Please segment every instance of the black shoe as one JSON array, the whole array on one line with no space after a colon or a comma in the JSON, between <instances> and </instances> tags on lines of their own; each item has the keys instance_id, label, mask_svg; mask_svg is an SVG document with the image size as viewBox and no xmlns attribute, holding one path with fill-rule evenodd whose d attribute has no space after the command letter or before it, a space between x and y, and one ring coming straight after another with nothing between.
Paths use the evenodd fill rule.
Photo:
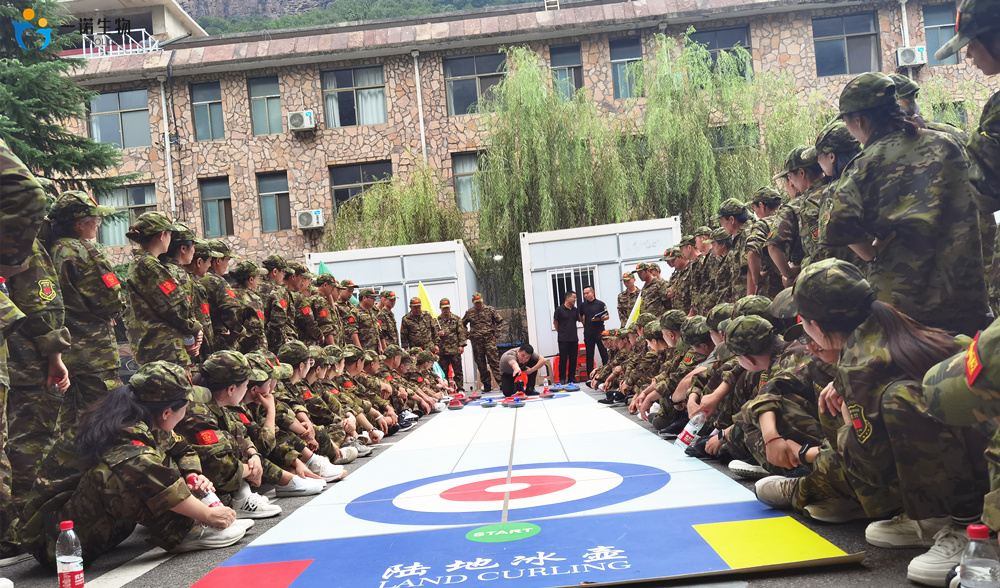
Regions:
<instances>
[{"instance_id":1,"label":"black shoe","mask_svg":"<svg viewBox=\"0 0 1000 588\"><path fill-rule=\"evenodd\" d=\"M532 388L525 391L525 395L528 396L537 396L540 394L533 388Z\"/></svg>"},{"instance_id":2,"label":"black shoe","mask_svg":"<svg viewBox=\"0 0 1000 588\"><path fill-rule=\"evenodd\" d=\"M695 442L688 446L685 450L686 455L701 459L714 459L715 456L708 454L705 450L706 443L712 437L708 436L703 436L698 438Z\"/></svg>"},{"instance_id":3,"label":"black shoe","mask_svg":"<svg viewBox=\"0 0 1000 588\"><path fill-rule=\"evenodd\" d=\"M667 427L658 432L659 436L667 440L671 440L676 439L679 434L684 430L689 420L685 417L676 420Z\"/></svg>"},{"instance_id":4,"label":"black shoe","mask_svg":"<svg viewBox=\"0 0 1000 588\"><path fill-rule=\"evenodd\" d=\"M389 428L387 434L386 432L386 436L391 436L395 434L401 430L401 428L399 424L397 424L390 427Z\"/></svg>"},{"instance_id":5,"label":"black shoe","mask_svg":"<svg viewBox=\"0 0 1000 588\"><path fill-rule=\"evenodd\" d=\"M627 400L625 396L619 391L615 390L615 391L608 393L606 398L598 401L601 404L608 406L619 406L627 404Z\"/></svg>"},{"instance_id":6,"label":"black shoe","mask_svg":"<svg viewBox=\"0 0 1000 588\"><path fill-rule=\"evenodd\" d=\"M487 394L491 392L492 392L492 388L488 386L484 386L483 390L483 394Z\"/></svg>"},{"instance_id":7,"label":"black shoe","mask_svg":"<svg viewBox=\"0 0 1000 588\"><path fill-rule=\"evenodd\" d=\"M400 431L405 431L412 427L414 423L411 421L403 420L399 420L397 425Z\"/></svg>"},{"instance_id":8,"label":"black shoe","mask_svg":"<svg viewBox=\"0 0 1000 588\"><path fill-rule=\"evenodd\" d=\"M5 542L0 544L0 567L4 567L11 566L24 561L31 559L32 557L25 547Z\"/></svg>"},{"instance_id":9,"label":"black shoe","mask_svg":"<svg viewBox=\"0 0 1000 588\"><path fill-rule=\"evenodd\" d=\"M799 478L804 477L812 473L812 470L809 468L801 465L793 469L787 471L784 475L786 477Z\"/></svg>"}]
</instances>

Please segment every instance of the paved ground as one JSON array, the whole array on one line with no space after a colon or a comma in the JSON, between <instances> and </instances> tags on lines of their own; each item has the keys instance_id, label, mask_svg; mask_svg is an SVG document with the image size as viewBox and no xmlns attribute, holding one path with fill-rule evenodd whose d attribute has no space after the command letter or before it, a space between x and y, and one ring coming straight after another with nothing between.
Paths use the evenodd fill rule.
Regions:
<instances>
[{"instance_id":1,"label":"paved ground","mask_svg":"<svg viewBox=\"0 0 1000 588\"><path fill-rule=\"evenodd\" d=\"M826 525L795 516L803 523L848 553L868 552L864 564L801 571L727 577L699 583L684 582L633 584L640 588L693 586L727 588L771 588L795 586L823 587L868 587L891 588L916 585L906 581L906 567L910 558L920 554L918 550L888 550L872 547L864 541L865 523ZM114 552L104 556L86 570L87 588L183 588L188 587L238 551L249 539L231 548L171 556L146 544L144 530L140 527L133 536ZM0 576L13 580L15 588L50 588L55 585L55 579L32 560L0 570ZM255 537L278 523L285 514L308 502L311 498L285 498L278 501L284 510L283 516L258 522L247 537ZM348 471L354 471L372 458L365 458L347 466ZM406 433L402 433L388 443L405 438ZM603 396L585 388L580 392ZM669 523L665 522L663 532L670 533ZM640 421L648 430L653 428L647 423ZM331 580L330 586L337 587L336 580ZM625 408L617 408L621 413L626 413ZM728 473L726 469L714 464L719 469Z\"/></svg>"}]
</instances>

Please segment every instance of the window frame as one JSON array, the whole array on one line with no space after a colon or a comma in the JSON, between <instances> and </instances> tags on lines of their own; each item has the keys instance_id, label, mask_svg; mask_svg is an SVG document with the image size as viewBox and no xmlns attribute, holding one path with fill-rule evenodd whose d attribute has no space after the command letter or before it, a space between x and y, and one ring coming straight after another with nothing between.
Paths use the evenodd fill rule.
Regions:
<instances>
[{"instance_id":1,"label":"window frame","mask_svg":"<svg viewBox=\"0 0 1000 588\"><path fill-rule=\"evenodd\" d=\"M226 138L225 123L221 87L221 81L217 80L216 81L196 82L191 83L189 87L191 98L192 118L195 140L200 142L203 141L224 140ZM219 99L208 101L197 101L194 94L195 86L200 86L214 83L219 89ZM211 136L207 138L198 137L198 106L207 106L205 111L208 117L208 128ZM212 105L218 104L221 123L221 136L215 136L213 126Z\"/></svg>"},{"instance_id":2,"label":"window frame","mask_svg":"<svg viewBox=\"0 0 1000 588\"><path fill-rule=\"evenodd\" d=\"M284 133L284 124L282 119L281 104L281 87L280 76L276 75L258 76L247 78L247 87L251 110L251 122L252 132L254 136L265 136ZM260 96L253 96L252 81L257 80L270 79L268 78L274 78L277 85L277 94L271 94ZM259 133L254 120L254 107L256 102L263 102L266 116L268 123L268 132L264 133ZM277 100L278 118L280 128L276 130L271 129L271 100Z\"/></svg>"},{"instance_id":3,"label":"window frame","mask_svg":"<svg viewBox=\"0 0 1000 588\"><path fill-rule=\"evenodd\" d=\"M481 54L448 56L442 59L442 65L444 73L446 99L448 116L459 116L477 114L479 105L483 99L482 78L499 76L502 80L507 74L507 60L504 54L500 68L496 71L480 73L478 69L478 57L494 57L500 53L481 53ZM476 80L477 98L475 104L477 110L460 113L455 112L450 84L451 82L468 80L472 79ZM448 77L448 61L464 58L473 58L474 74Z\"/></svg>"},{"instance_id":4,"label":"window frame","mask_svg":"<svg viewBox=\"0 0 1000 588\"><path fill-rule=\"evenodd\" d=\"M939 35L942 30L950 31L954 37L957 14L957 8L955 4L946 2L938 4L926 4L921 7L921 14L924 24L925 40L927 47L928 65L934 67L948 65L957 65L961 63L960 55L962 51L957 51L951 56L942 61L937 60L934 56L935 51L931 51L930 35L930 31L934 30L935 34ZM944 7L950 7L950 11L951 19L950 23L930 25L926 25L927 17L927 8L939 9ZM948 41L946 40L937 45L938 49Z\"/></svg>"},{"instance_id":5,"label":"window frame","mask_svg":"<svg viewBox=\"0 0 1000 588\"><path fill-rule=\"evenodd\" d=\"M740 25L725 27L719 27L702 30L696 30L695 35L713 33L715 37L715 48L705 47L712 59L714 68L718 61L718 57L720 53L733 51L737 47L741 47L750 53L752 49L749 24ZM736 45L728 47L719 47L718 38L718 33L725 31L734 31L741 30L744 32L745 45ZM748 79L753 71L753 63L751 58L748 71L744 72ZM703 45L707 45L690 37L693 42Z\"/></svg>"},{"instance_id":6,"label":"window frame","mask_svg":"<svg viewBox=\"0 0 1000 588\"><path fill-rule=\"evenodd\" d=\"M481 191L476 181L476 177L480 170L486 155L486 151L473 151L471 152L456 152L451 154L453 194L456 206L463 213L474 213L480 209L480 205ZM469 210L464 210L459 203L458 180L459 177L464 178L468 177L472 178L473 188L473 193L469 199L474 203L475 207ZM455 157L468 157L473 155L476 159L476 169L471 173L459 173L455 171Z\"/></svg>"},{"instance_id":7,"label":"window frame","mask_svg":"<svg viewBox=\"0 0 1000 588\"><path fill-rule=\"evenodd\" d=\"M88 128L91 138L96 141L116 146L119 150L135 148L146 148L152 146L152 131L149 123L150 119L149 93L147 88L135 88L127 90L118 90L110 92L100 92L87 107L88 115ZM124 113L146 112L146 127L148 138L145 144L125 146L125 125L122 117ZM94 131L95 117L102 117L116 115L118 120L118 136L121 141L120 145L110 141L104 141L96 137ZM121 104L121 94L125 92L143 91L146 95L146 108L130 108L122 109ZM93 110L94 104L99 98L112 94L116 95L116 110L98 111Z\"/></svg>"},{"instance_id":8,"label":"window frame","mask_svg":"<svg viewBox=\"0 0 1000 588\"><path fill-rule=\"evenodd\" d=\"M824 17L811 18L811 34L813 34L813 53L816 64L816 74L818 78L846 75L859 75L863 73L881 71L881 49L878 13L865 11L860 12ZM816 21L822 20L841 19L842 23L841 29L846 31L842 21L847 17L855 16L866 15L871 18L873 31L865 33L844 33L840 35L823 37L818 37L814 35ZM844 60L846 71L839 73L833 73L821 74L819 70L819 62L816 49L818 42L837 40L843 40ZM851 73L850 52L847 45L847 38L869 37L873 38L875 43L874 62L871 67L863 72Z\"/></svg>"},{"instance_id":9,"label":"window frame","mask_svg":"<svg viewBox=\"0 0 1000 588\"><path fill-rule=\"evenodd\" d=\"M156 196L155 183L137 184L117 187L107 194L97 194L96 199L101 206L114 206L117 214L128 210L129 218L122 234L123 242L119 244L110 244L106 242L104 231L108 230L108 223L103 223L99 229L97 242L103 246L111 247L128 245L129 241L123 237L129 226L134 223L138 216L145 212L156 211L158 206ZM126 200L130 203L125 206L119 206L107 203L103 198L113 195L114 190L126 190ZM147 196L151 196L152 203L135 204L130 190L142 188Z\"/></svg>"},{"instance_id":10,"label":"window frame","mask_svg":"<svg viewBox=\"0 0 1000 588\"><path fill-rule=\"evenodd\" d=\"M550 69L553 75L553 85L556 91L564 102L572 101L575 93L584 87L582 69L583 60L582 57L582 43L571 43L564 45L549 45L549 61ZM552 63L552 51L555 49L563 49L575 47L579 58L578 62L574 65L561 65L557 66ZM556 75L556 71L566 71L569 73L568 77L573 80L572 89L567 96L563 91Z\"/></svg>"},{"instance_id":11,"label":"window frame","mask_svg":"<svg viewBox=\"0 0 1000 588\"><path fill-rule=\"evenodd\" d=\"M639 37L617 37L619 38L609 39L609 62L612 68L612 81L613 99L618 100L626 100L638 97L635 91L636 82L631 72L631 64L643 61L643 52L642 39ZM635 41L639 49L639 57L635 58L617 59L611 58L612 45L618 41ZM616 80L618 67L622 67L622 69L631 81L628 84L628 96L618 96L619 89Z\"/></svg>"},{"instance_id":12,"label":"window frame","mask_svg":"<svg viewBox=\"0 0 1000 588\"><path fill-rule=\"evenodd\" d=\"M221 177L198 178L200 204L202 208L202 218L205 238L215 238L235 235L234 224L232 213L232 194L229 176L219 176ZM225 182L227 190L227 196L219 196L205 197L205 187L207 183ZM210 205L216 207L216 211L224 232L220 233L210 232L210 225L208 221L207 212Z\"/></svg>"},{"instance_id":13,"label":"window frame","mask_svg":"<svg viewBox=\"0 0 1000 588\"><path fill-rule=\"evenodd\" d=\"M550 269L546 271L546 275L548 283L549 303L549 317L554 316L555 310L562 304L565 292L571 289L578 295L577 306L583 298L583 288L588 285L594 286L595 298L600 300L600 286L598 278L598 267L595 263L591 265L581 265ZM556 282L557 278L562 280L562 286L572 283L572 288L560 288ZM589 272L590 282L583 279L584 271ZM549 332L556 331L550 319L549 324ZM577 329L582 330L584 325L578 322ZM570 275L569 281L564 277Z\"/></svg>"},{"instance_id":14,"label":"window frame","mask_svg":"<svg viewBox=\"0 0 1000 588\"><path fill-rule=\"evenodd\" d=\"M320 76L321 97L323 101L325 124L325 128L346 128L358 126L369 126L377 124L386 124L388 120L388 106L387 102L385 68L384 64L373 64L373 65L322 70ZM327 94L335 94L349 91L353 94L356 122L352 125L345 125L331 126L332 118L329 114L326 104ZM385 122L371 123L361 123L358 114L358 90L382 89L383 115ZM335 73L350 70L352 78L352 87L326 89L323 85L323 75L329 73ZM377 67L382 68L382 85L357 85L355 71L361 69L370 69Z\"/></svg>"},{"instance_id":15,"label":"window frame","mask_svg":"<svg viewBox=\"0 0 1000 588\"><path fill-rule=\"evenodd\" d=\"M331 194L331 198L333 202L334 214L335 216L342 205L356 198L361 197L366 190L372 186L386 182L390 182L395 175L395 171L391 160L376 160L337 165L332 165L328 166L330 180ZM334 169L343 169L351 167L358 167L361 181L349 184L334 184ZM373 181L365 182L365 173L364 166L375 164L388 164L390 168L389 174L381 179ZM345 200L339 201L334 193L338 190L350 190L354 188L361 188L357 194L351 195Z\"/></svg>"},{"instance_id":16,"label":"window frame","mask_svg":"<svg viewBox=\"0 0 1000 588\"><path fill-rule=\"evenodd\" d=\"M256 174L259 212L261 216L261 229L262 233L275 233L290 230L292 229L292 213L287 171L274 171L270 172L264 172ZM277 177L282 176L285 183L285 190L273 192L264 192L261 187L261 179L265 177ZM273 229L269 229L265 226L264 203L264 198L271 198L274 209L274 217L278 226ZM283 218L281 214L279 200L283 195L287 213L287 226L282 226L282 222Z\"/></svg>"}]
</instances>

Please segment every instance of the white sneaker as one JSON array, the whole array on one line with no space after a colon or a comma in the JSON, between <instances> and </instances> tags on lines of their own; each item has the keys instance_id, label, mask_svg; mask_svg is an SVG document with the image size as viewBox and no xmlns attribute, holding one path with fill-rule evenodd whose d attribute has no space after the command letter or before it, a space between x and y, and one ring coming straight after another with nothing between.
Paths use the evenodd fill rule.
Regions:
<instances>
[{"instance_id":1,"label":"white sneaker","mask_svg":"<svg viewBox=\"0 0 1000 588\"><path fill-rule=\"evenodd\" d=\"M966 532L960 527L949 523L938 531L934 538L934 544L925 554L915 557L910 563L907 570L907 578L912 581L929 586L944 586L947 576L954 566L960 563L964 552L969 542Z\"/></svg>"},{"instance_id":2,"label":"white sneaker","mask_svg":"<svg viewBox=\"0 0 1000 588\"><path fill-rule=\"evenodd\" d=\"M905 513L889 520L875 521L868 525L865 532L866 541L873 546L891 549L922 547L931 547L934 543L934 535L943 528L951 525L951 517L942 517L915 521L909 518Z\"/></svg>"},{"instance_id":3,"label":"white sneaker","mask_svg":"<svg viewBox=\"0 0 1000 588\"><path fill-rule=\"evenodd\" d=\"M236 543L246 534L246 529L242 526L234 524L225 529L215 529L207 526L197 525L192 529L179 545L170 550L173 553L181 553L199 550L227 547Z\"/></svg>"},{"instance_id":4,"label":"white sneaker","mask_svg":"<svg viewBox=\"0 0 1000 588\"><path fill-rule=\"evenodd\" d=\"M339 448L342 456L334 462L334 465L342 465L350 463L356 460L359 454L356 448L348 446L343 446Z\"/></svg>"},{"instance_id":5,"label":"white sneaker","mask_svg":"<svg viewBox=\"0 0 1000 588\"><path fill-rule=\"evenodd\" d=\"M276 486L275 493L278 498L316 495L322 492L326 485L325 481L311 478L305 478L295 475L287 485L283 486Z\"/></svg>"},{"instance_id":6,"label":"white sneaker","mask_svg":"<svg viewBox=\"0 0 1000 588\"><path fill-rule=\"evenodd\" d=\"M661 407L658 402L653 404L650 408L649 415L656 415L660 413L661 409Z\"/></svg>"},{"instance_id":7,"label":"white sneaker","mask_svg":"<svg viewBox=\"0 0 1000 588\"><path fill-rule=\"evenodd\" d=\"M342 479L346 474L344 467L340 465L334 465L325 457L314 453L312 457L305 464L312 472L327 482L333 482Z\"/></svg>"},{"instance_id":8,"label":"white sneaker","mask_svg":"<svg viewBox=\"0 0 1000 588\"><path fill-rule=\"evenodd\" d=\"M755 484L754 489L757 499L765 505L775 509L784 509L789 508L792 504L792 500L798 479L776 475L772 475L759 480Z\"/></svg>"},{"instance_id":9,"label":"white sneaker","mask_svg":"<svg viewBox=\"0 0 1000 588\"><path fill-rule=\"evenodd\" d=\"M827 499L816 503L810 504L804 507L804 511L806 515L815 520L823 522L840 524L855 520L868 518L864 510L857 501L845 499Z\"/></svg>"},{"instance_id":10,"label":"white sneaker","mask_svg":"<svg viewBox=\"0 0 1000 588\"><path fill-rule=\"evenodd\" d=\"M342 447L350 447L354 449L358 452L358 457L361 458L367 457L371 455L373 451L371 448L361 443L356 440L352 440L344 444Z\"/></svg>"},{"instance_id":11,"label":"white sneaker","mask_svg":"<svg viewBox=\"0 0 1000 588\"><path fill-rule=\"evenodd\" d=\"M247 531L255 525L255 520L251 519L236 519L232 524L232 526L236 526L241 527L246 531Z\"/></svg>"},{"instance_id":12,"label":"white sneaker","mask_svg":"<svg viewBox=\"0 0 1000 588\"><path fill-rule=\"evenodd\" d=\"M749 463L739 460L732 460L729 464L729 469L732 473L741 478L759 480L772 475L759 465Z\"/></svg>"},{"instance_id":13,"label":"white sneaker","mask_svg":"<svg viewBox=\"0 0 1000 588\"><path fill-rule=\"evenodd\" d=\"M371 444L371 438L368 431L363 431L357 435L356 441L361 444L367 446Z\"/></svg>"},{"instance_id":14,"label":"white sneaker","mask_svg":"<svg viewBox=\"0 0 1000 588\"><path fill-rule=\"evenodd\" d=\"M261 495L251 492L248 485L244 484L239 491L233 494L231 506L236 512L238 518L251 519L268 518L280 515L282 511L281 506L270 504L268 500Z\"/></svg>"}]
</instances>

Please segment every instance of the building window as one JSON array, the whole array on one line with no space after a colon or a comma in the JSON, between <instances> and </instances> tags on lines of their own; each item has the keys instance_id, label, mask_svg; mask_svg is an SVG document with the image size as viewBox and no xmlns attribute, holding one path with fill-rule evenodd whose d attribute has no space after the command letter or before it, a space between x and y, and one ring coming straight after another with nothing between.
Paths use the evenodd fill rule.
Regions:
<instances>
[{"instance_id":1,"label":"building window","mask_svg":"<svg viewBox=\"0 0 1000 588\"><path fill-rule=\"evenodd\" d=\"M565 295L571 291L577 293L578 301L582 300L584 286L595 286L595 296L600 294L596 291L597 285L594 278L597 267L592 265L557 269L548 271L552 296L550 303L550 317L559 305L563 304Z\"/></svg>"},{"instance_id":2,"label":"building window","mask_svg":"<svg viewBox=\"0 0 1000 588\"><path fill-rule=\"evenodd\" d=\"M220 139L225 139L220 81L191 84L191 93L194 115L196 140L201 141Z\"/></svg>"},{"instance_id":3,"label":"building window","mask_svg":"<svg viewBox=\"0 0 1000 588\"><path fill-rule=\"evenodd\" d=\"M200 189L202 200L203 218L206 237L216 237L230 235L234 235L231 196L228 176L223 178L205 179L199 180Z\"/></svg>"},{"instance_id":4,"label":"building window","mask_svg":"<svg viewBox=\"0 0 1000 588\"><path fill-rule=\"evenodd\" d=\"M392 161L380 161L340 166L335 166L330 168L335 210L342 204L358 195L371 186L377 183L387 181L392 177Z\"/></svg>"},{"instance_id":5,"label":"building window","mask_svg":"<svg viewBox=\"0 0 1000 588\"><path fill-rule=\"evenodd\" d=\"M452 155L454 185L456 204L461 212L473 212L479 210L480 200L480 191L478 179L475 175L479 167L480 158L484 155L479 153L463 153Z\"/></svg>"},{"instance_id":6,"label":"building window","mask_svg":"<svg viewBox=\"0 0 1000 588\"><path fill-rule=\"evenodd\" d=\"M733 151L742 148L751 147L760 148L760 126L756 123L750 124L735 124L711 127L709 131L709 138L715 151Z\"/></svg>"},{"instance_id":7,"label":"building window","mask_svg":"<svg viewBox=\"0 0 1000 588\"><path fill-rule=\"evenodd\" d=\"M960 127L964 127L968 126L968 111L965 103L961 101L957 102L937 104L932 105L934 122L945 123Z\"/></svg>"},{"instance_id":8,"label":"building window","mask_svg":"<svg viewBox=\"0 0 1000 588\"><path fill-rule=\"evenodd\" d=\"M103 206L114 206L119 212L128 211L127 218L105 218L99 230L99 241L102 245L111 246L118 246L127 245L129 242L125 235L129 226L133 224L138 216L143 213L156 210L156 201L154 184L123 187L114 189L108 193L97 195L98 203Z\"/></svg>"},{"instance_id":9,"label":"building window","mask_svg":"<svg viewBox=\"0 0 1000 588\"><path fill-rule=\"evenodd\" d=\"M701 44L709 51L714 64L718 61L719 54L740 47L750 51L749 26L727 28L699 31L690 34L689 39L693 42Z\"/></svg>"},{"instance_id":10,"label":"building window","mask_svg":"<svg viewBox=\"0 0 1000 588\"><path fill-rule=\"evenodd\" d=\"M327 71L322 73L322 81L326 118L326 124L328 128L387 123L384 74L382 66L361 68Z\"/></svg>"},{"instance_id":11,"label":"building window","mask_svg":"<svg viewBox=\"0 0 1000 588\"><path fill-rule=\"evenodd\" d=\"M610 56L611 60L614 94L614 99L627 99L635 96L635 79L630 65L641 59L641 46L639 38L623 38L610 40Z\"/></svg>"},{"instance_id":12,"label":"building window","mask_svg":"<svg viewBox=\"0 0 1000 588\"><path fill-rule=\"evenodd\" d=\"M263 232L272 232L291 229L291 217L287 176L285 172L259 174L257 177Z\"/></svg>"},{"instance_id":13,"label":"building window","mask_svg":"<svg viewBox=\"0 0 1000 588\"><path fill-rule=\"evenodd\" d=\"M949 4L924 5L923 10L928 60L929 65L953 65L958 63L959 52L943 60L935 59L934 54L955 35L955 28L957 12L954 4Z\"/></svg>"},{"instance_id":14,"label":"building window","mask_svg":"<svg viewBox=\"0 0 1000 588\"><path fill-rule=\"evenodd\" d=\"M444 66L447 89L448 111L451 116L471 113L477 111L480 100L489 100L492 96L492 89L501 81L506 70L506 56L501 53L475 56L448 58L444 59Z\"/></svg>"},{"instance_id":15,"label":"building window","mask_svg":"<svg viewBox=\"0 0 1000 588\"><path fill-rule=\"evenodd\" d=\"M281 133L283 129L281 115L280 93L278 76L267 76L249 79L249 86L252 111L253 131L255 135L264 135Z\"/></svg>"},{"instance_id":16,"label":"building window","mask_svg":"<svg viewBox=\"0 0 1000 588\"><path fill-rule=\"evenodd\" d=\"M550 46L550 59L554 85L561 98L565 101L571 101L576 90L583 88L581 47L579 44L563 46Z\"/></svg>"},{"instance_id":17,"label":"building window","mask_svg":"<svg viewBox=\"0 0 1000 588\"><path fill-rule=\"evenodd\" d=\"M864 13L827 18L818 18L812 20L817 66L818 77L848 74L857 74L879 70L879 49L875 13Z\"/></svg>"},{"instance_id":18,"label":"building window","mask_svg":"<svg viewBox=\"0 0 1000 588\"><path fill-rule=\"evenodd\" d=\"M91 136L95 141L113 144L118 148L147 147L151 145L151 138L147 89L102 93L92 99L90 107L90 122Z\"/></svg>"}]
</instances>

